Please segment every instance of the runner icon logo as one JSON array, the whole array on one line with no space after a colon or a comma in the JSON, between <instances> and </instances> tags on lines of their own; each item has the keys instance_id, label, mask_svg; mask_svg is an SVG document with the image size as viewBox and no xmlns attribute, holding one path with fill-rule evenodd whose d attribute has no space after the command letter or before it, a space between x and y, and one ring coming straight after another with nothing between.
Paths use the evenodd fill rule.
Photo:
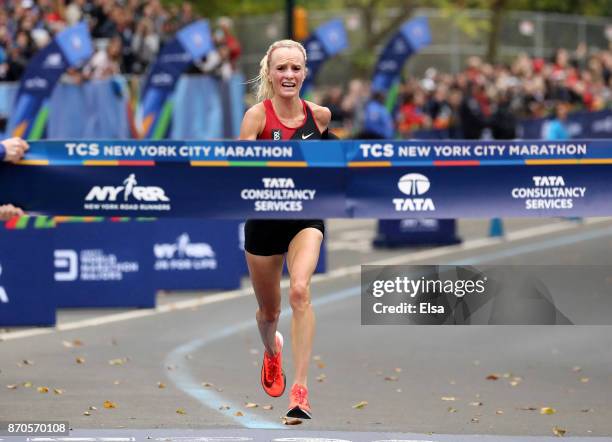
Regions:
<instances>
[{"instance_id":1,"label":"runner icon logo","mask_svg":"<svg viewBox=\"0 0 612 442\"><path fill-rule=\"evenodd\" d=\"M85 199L87 201L117 201L118 196L123 192L123 200L127 201L130 196L139 201L154 202L167 202L169 199L162 188L155 186L137 186L137 181L134 174L130 174L123 182L124 186L95 186L90 190Z\"/></svg>"},{"instance_id":2,"label":"runner icon logo","mask_svg":"<svg viewBox=\"0 0 612 442\"><path fill-rule=\"evenodd\" d=\"M409 173L399 178L397 186L400 191L411 198L395 198L392 200L396 212L409 212L432 211L436 211L432 198L417 198L427 193L430 188L430 181L426 176L416 173Z\"/></svg>"}]
</instances>

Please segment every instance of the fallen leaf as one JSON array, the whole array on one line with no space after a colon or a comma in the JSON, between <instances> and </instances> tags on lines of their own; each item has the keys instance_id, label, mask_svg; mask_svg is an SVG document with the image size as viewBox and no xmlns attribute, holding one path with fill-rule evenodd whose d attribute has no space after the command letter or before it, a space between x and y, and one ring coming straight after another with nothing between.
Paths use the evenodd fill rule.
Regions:
<instances>
[{"instance_id":1,"label":"fallen leaf","mask_svg":"<svg viewBox=\"0 0 612 442\"><path fill-rule=\"evenodd\" d=\"M578 372L582 371L582 368L579 366L574 366L572 369L572 371L577 373Z\"/></svg>"},{"instance_id":2,"label":"fallen leaf","mask_svg":"<svg viewBox=\"0 0 612 442\"><path fill-rule=\"evenodd\" d=\"M486 377L487 380L498 380L499 378L500 377L496 374L491 374Z\"/></svg>"},{"instance_id":3,"label":"fallen leaf","mask_svg":"<svg viewBox=\"0 0 612 442\"><path fill-rule=\"evenodd\" d=\"M472 423L479 423L479 418L477 417L473 417L471 420Z\"/></svg>"},{"instance_id":4,"label":"fallen leaf","mask_svg":"<svg viewBox=\"0 0 612 442\"><path fill-rule=\"evenodd\" d=\"M64 390L62 389L53 388L55 389L53 390L56 395L62 395L64 392Z\"/></svg>"},{"instance_id":5,"label":"fallen leaf","mask_svg":"<svg viewBox=\"0 0 612 442\"><path fill-rule=\"evenodd\" d=\"M402 371L402 369L398 367L399 368L395 368L394 371L397 373L401 373Z\"/></svg>"},{"instance_id":6,"label":"fallen leaf","mask_svg":"<svg viewBox=\"0 0 612 442\"><path fill-rule=\"evenodd\" d=\"M34 365L34 362L31 360L26 360L28 359L22 361L24 365Z\"/></svg>"},{"instance_id":7,"label":"fallen leaf","mask_svg":"<svg viewBox=\"0 0 612 442\"><path fill-rule=\"evenodd\" d=\"M117 380L116 380L112 383L115 385L120 385L121 383L121 381Z\"/></svg>"},{"instance_id":8,"label":"fallen leaf","mask_svg":"<svg viewBox=\"0 0 612 442\"><path fill-rule=\"evenodd\" d=\"M86 416L90 416L92 414L88 411L86 411L82 414Z\"/></svg>"},{"instance_id":9,"label":"fallen leaf","mask_svg":"<svg viewBox=\"0 0 612 442\"><path fill-rule=\"evenodd\" d=\"M545 415L551 415L556 413L556 411L554 408L548 407L543 407L541 408L540 409L540 414Z\"/></svg>"},{"instance_id":10,"label":"fallen leaf","mask_svg":"<svg viewBox=\"0 0 612 442\"><path fill-rule=\"evenodd\" d=\"M107 409L112 409L117 408L117 404L108 400L104 402L103 406Z\"/></svg>"},{"instance_id":11,"label":"fallen leaf","mask_svg":"<svg viewBox=\"0 0 612 442\"><path fill-rule=\"evenodd\" d=\"M518 386L519 384L519 382L517 381L513 381L515 380L511 381L510 382L509 384L514 387Z\"/></svg>"},{"instance_id":12,"label":"fallen leaf","mask_svg":"<svg viewBox=\"0 0 612 442\"><path fill-rule=\"evenodd\" d=\"M262 407L265 410L272 410L273 408L273 406L271 405L266 405Z\"/></svg>"},{"instance_id":13,"label":"fallen leaf","mask_svg":"<svg viewBox=\"0 0 612 442\"><path fill-rule=\"evenodd\" d=\"M518 410L531 411L535 411L538 409L535 407L521 407L517 409L520 409Z\"/></svg>"},{"instance_id":14,"label":"fallen leaf","mask_svg":"<svg viewBox=\"0 0 612 442\"><path fill-rule=\"evenodd\" d=\"M502 410L496 410L496 414L499 415L505 414L504 413L504 411Z\"/></svg>"},{"instance_id":15,"label":"fallen leaf","mask_svg":"<svg viewBox=\"0 0 612 442\"><path fill-rule=\"evenodd\" d=\"M313 355L313 360L316 361L321 361L322 359L320 355L315 355L314 357Z\"/></svg>"},{"instance_id":16,"label":"fallen leaf","mask_svg":"<svg viewBox=\"0 0 612 442\"><path fill-rule=\"evenodd\" d=\"M442 398L441 396L441 400L446 401L456 401L456 397L452 396L443 396Z\"/></svg>"},{"instance_id":17,"label":"fallen leaf","mask_svg":"<svg viewBox=\"0 0 612 442\"><path fill-rule=\"evenodd\" d=\"M480 402L474 401L476 402L470 402L469 405L472 406L482 406L483 404L484 403Z\"/></svg>"},{"instance_id":18,"label":"fallen leaf","mask_svg":"<svg viewBox=\"0 0 612 442\"><path fill-rule=\"evenodd\" d=\"M98 410L97 409L97 407L93 406L91 406L90 405L89 410L94 411Z\"/></svg>"},{"instance_id":19,"label":"fallen leaf","mask_svg":"<svg viewBox=\"0 0 612 442\"><path fill-rule=\"evenodd\" d=\"M361 401L351 407L354 409L361 409L365 408L368 404L368 402L366 401Z\"/></svg>"},{"instance_id":20,"label":"fallen leaf","mask_svg":"<svg viewBox=\"0 0 612 442\"><path fill-rule=\"evenodd\" d=\"M7 390L8 389L12 389L13 390L17 389L18 386L15 384L8 384L10 385L6 385Z\"/></svg>"},{"instance_id":21,"label":"fallen leaf","mask_svg":"<svg viewBox=\"0 0 612 442\"><path fill-rule=\"evenodd\" d=\"M178 408L176 411L177 415L178 414L184 415L187 414L185 410L182 408Z\"/></svg>"},{"instance_id":22,"label":"fallen leaf","mask_svg":"<svg viewBox=\"0 0 612 442\"><path fill-rule=\"evenodd\" d=\"M386 381L398 381L399 378L396 376L387 376L383 379Z\"/></svg>"},{"instance_id":23,"label":"fallen leaf","mask_svg":"<svg viewBox=\"0 0 612 442\"><path fill-rule=\"evenodd\" d=\"M108 361L109 364L114 366L119 365L123 365L129 360L126 358L116 358Z\"/></svg>"},{"instance_id":24,"label":"fallen leaf","mask_svg":"<svg viewBox=\"0 0 612 442\"><path fill-rule=\"evenodd\" d=\"M587 413L589 412L593 412L594 410L593 408L590 408L586 409L581 409L581 412Z\"/></svg>"},{"instance_id":25,"label":"fallen leaf","mask_svg":"<svg viewBox=\"0 0 612 442\"><path fill-rule=\"evenodd\" d=\"M42 387L38 387L37 390L40 393L47 393L49 392L49 388L48 387L40 386Z\"/></svg>"},{"instance_id":26,"label":"fallen leaf","mask_svg":"<svg viewBox=\"0 0 612 442\"><path fill-rule=\"evenodd\" d=\"M302 424L302 420L300 419L294 418L282 417L284 425L298 425Z\"/></svg>"},{"instance_id":27,"label":"fallen leaf","mask_svg":"<svg viewBox=\"0 0 612 442\"><path fill-rule=\"evenodd\" d=\"M505 373L504 372L503 377L507 379L511 377L513 375L510 373Z\"/></svg>"},{"instance_id":28,"label":"fallen leaf","mask_svg":"<svg viewBox=\"0 0 612 442\"><path fill-rule=\"evenodd\" d=\"M319 382L324 382L325 378L326 380L326 376L325 374L321 374L317 376L316 379Z\"/></svg>"},{"instance_id":29,"label":"fallen leaf","mask_svg":"<svg viewBox=\"0 0 612 442\"><path fill-rule=\"evenodd\" d=\"M158 382L157 385L158 388L161 389L166 388L166 385L164 383L160 382Z\"/></svg>"},{"instance_id":30,"label":"fallen leaf","mask_svg":"<svg viewBox=\"0 0 612 442\"><path fill-rule=\"evenodd\" d=\"M234 413L234 416L240 417L245 415L240 411L236 411L238 412Z\"/></svg>"},{"instance_id":31,"label":"fallen leaf","mask_svg":"<svg viewBox=\"0 0 612 442\"><path fill-rule=\"evenodd\" d=\"M323 369L325 368L325 364L323 362L319 361L318 363L317 361L317 366L319 369Z\"/></svg>"},{"instance_id":32,"label":"fallen leaf","mask_svg":"<svg viewBox=\"0 0 612 442\"><path fill-rule=\"evenodd\" d=\"M456 413L458 410L457 409L452 407L448 407L447 411L450 413Z\"/></svg>"},{"instance_id":33,"label":"fallen leaf","mask_svg":"<svg viewBox=\"0 0 612 442\"><path fill-rule=\"evenodd\" d=\"M554 435L558 437L563 437L566 433L567 431L564 429L555 426L552 430Z\"/></svg>"},{"instance_id":34,"label":"fallen leaf","mask_svg":"<svg viewBox=\"0 0 612 442\"><path fill-rule=\"evenodd\" d=\"M580 377L580 382L584 383L588 383L590 379L587 377L582 377L581 379Z\"/></svg>"},{"instance_id":35,"label":"fallen leaf","mask_svg":"<svg viewBox=\"0 0 612 442\"><path fill-rule=\"evenodd\" d=\"M168 365L167 368L167 370L172 370L176 369L176 365Z\"/></svg>"},{"instance_id":36,"label":"fallen leaf","mask_svg":"<svg viewBox=\"0 0 612 442\"><path fill-rule=\"evenodd\" d=\"M76 359L76 363L78 364L82 364L85 363L85 359L82 357L77 357Z\"/></svg>"},{"instance_id":37,"label":"fallen leaf","mask_svg":"<svg viewBox=\"0 0 612 442\"><path fill-rule=\"evenodd\" d=\"M214 387L214 384L208 382L204 382L203 381L202 386L206 388L210 388Z\"/></svg>"},{"instance_id":38,"label":"fallen leaf","mask_svg":"<svg viewBox=\"0 0 612 442\"><path fill-rule=\"evenodd\" d=\"M219 408L219 410L229 410L230 408L230 406L226 405L221 405Z\"/></svg>"},{"instance_id":39,"label":"fallen leaf","mask_svg":"<svg viewBox=\"0 0 612 442\"><path fill-rule=\"evenodd\" d=\"M31 388L33 386L32 382L27 381L22 384L25 388Z\"/></svg>"},{"instance_id":40,"label":"fallen leaf","mask_svg":"<svg viewBox=\"0 0 612 442\"><path fill-rule=\"evenodd\" d=\"M257 408L258 406L258 404L249 402L250 403L246 403L245 406L247 408Z\"/></svg>"}]
</instances>

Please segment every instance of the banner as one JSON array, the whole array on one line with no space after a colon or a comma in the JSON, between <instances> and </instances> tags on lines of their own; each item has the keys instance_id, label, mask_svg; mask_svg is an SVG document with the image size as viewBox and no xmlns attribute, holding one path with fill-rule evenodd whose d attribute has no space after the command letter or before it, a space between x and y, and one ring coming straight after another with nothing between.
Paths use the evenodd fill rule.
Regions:
<instances>
[{"instance_id":1,"label":"banner","mask_svg":"<svg viewBox=\"0 0 612 442\"><path fill-rule=\"evenodd\" d=\"M431 42L431 36L427 17L417 17L403 24L400 29L388 42L381 53L375 67L371 88L374 91L379 91L387 94L387 107L390 111L394 106L397 99L398 86L402 68L406 60L412 55Z\"/></svg>"},{"instance_id":2,"label":"banner","mask_svg":"<svg viewBox=\"0 0 612 442\"><path fill-rule=\"evenodd\" d=\"M28 230L6 228L0 225L0 327L13 326L40 325L54 325L56 321L56 299L49 290L49 286L52 279L52 259L50 254L45 252L51 250L51 238L45 230L26 229Z\"/></svg>"},{"instance_id":3,"label":"banner","mask_svg":"<svg viewBox=\"0 0 612 442\"><path fill-rule=\"evenodd\" d=\"M330 58L339 53L348 47L348 40L343 21L339 18L325 23L315 30L313 34L304 41L303 45L307 53L307 75L302 87L301 92L301 97L308 97L312 88L317 74L322 65Z\"/></svg>"},{"instance_id":4,"label":"banner","mask_svg":"<svg viewBox=\"0 0 612 442\"><path fill-rule=\"evenodd\" d=\"M26 68L21 80L14 108L8 126L8 131L11 135L34 140L44 138L48 115L48 101L57 82L63 73L70 67L78 66L91 57L93 50L87 24L82 22L59 33L51 43L36 53Z\"/></svg>"},{"instance_id":5,"label":"banner","mask_svg":"<svg viewBox=\"0 0 612 442\"><path fill-rule=\"evenodd\" d=\"M195 217L225 219L264 218L288 219L356 217L393 219L522 216L607 216L612 214L609 192L612 163L612 144L602 140L578 140L566 142L518 141L402 142L337 141L257 141L165 142L126 141L48 142L32 143L25 160L19 165L0 165L0 201L10 202L28 211L49 214L116 216ZM13 183L28 183L20 187Z\"/></svg>"},{"instance_id":6,"label":"banner","mask_svg":"<svg viewBox=\"0 0 612 442\"><path fill-rule=\"evenodd\" d=\"M170 129L173 106L170 97L174 91L177 80L191 62L201 59L213 49L213 45L208 22L204 20L200 20L180 30L175 39L169 41L163 46L156 60L149 70L143 86L139 106L141 132L142 138L153 139L162 139L168 136Z\"/></svg>"}]
</instances>

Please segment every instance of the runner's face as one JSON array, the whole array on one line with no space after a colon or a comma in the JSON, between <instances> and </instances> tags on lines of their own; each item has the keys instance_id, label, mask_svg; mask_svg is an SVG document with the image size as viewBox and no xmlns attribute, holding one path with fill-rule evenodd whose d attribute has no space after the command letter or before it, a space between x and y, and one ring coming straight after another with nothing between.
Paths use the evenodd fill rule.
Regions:
<instances>
[{"instance_id":1,"label":"runner's face","mask_svg":"<svg viewBox=\"0 0 612 442\"><path fill-rule=\"evenodd\" d=\"M301 51L297 48L279 48L273 51L271 55L269 73L269 77L273 87L274 94L284 98L291 98L299 95L300 90L306 74L304 57Z\"/></svg>"}]
</instances>

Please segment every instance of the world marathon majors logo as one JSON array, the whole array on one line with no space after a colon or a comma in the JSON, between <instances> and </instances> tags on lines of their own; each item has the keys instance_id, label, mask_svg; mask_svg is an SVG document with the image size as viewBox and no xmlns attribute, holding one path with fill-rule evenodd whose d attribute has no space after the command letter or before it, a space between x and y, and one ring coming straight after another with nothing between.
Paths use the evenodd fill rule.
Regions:
<instances>
[{"instance_id":1,"label":"world marathon majors logo","mask_svg":"<svg viewBox=\"0 0 612 442\"><path fill-rule=\"evenodd\" d=\"M124 181L122 186L93 186L85 198L84 210L146 210L167 211L171 211L170 199L167 197L163 188L156 186L139 186L135 174L131 173Z\"/></svg>"},{"instance_id":2,"label":"world marathon majors logo","mask_svg":"<svg viewBox=\"0 0 612 442\"><path fill-rule=\"evenodd\" d=\"M424 175L417 173L404 174L398 181L397 188L405 195L409 198L393 198L392 201L396 212L423 212L436 210L433 200L431 198L422 196L429 191L431 184L428 178Z\"/></svg>"},{"instance_id":3,"label":"world marathon majors logo","mask_svg":"<svg viewBox=\"0 0 612 442\"><path fill-rule=\"evenodd\" d=\"M154 248L155 262L154 267L156 271L176 270L180 271L187 270L215 270L218 265L215 252L210 244L203 242L197 243L192 241L187 233L182 233L174 243L166 243L154 244Z\"/></svg>"}]
</instances>

